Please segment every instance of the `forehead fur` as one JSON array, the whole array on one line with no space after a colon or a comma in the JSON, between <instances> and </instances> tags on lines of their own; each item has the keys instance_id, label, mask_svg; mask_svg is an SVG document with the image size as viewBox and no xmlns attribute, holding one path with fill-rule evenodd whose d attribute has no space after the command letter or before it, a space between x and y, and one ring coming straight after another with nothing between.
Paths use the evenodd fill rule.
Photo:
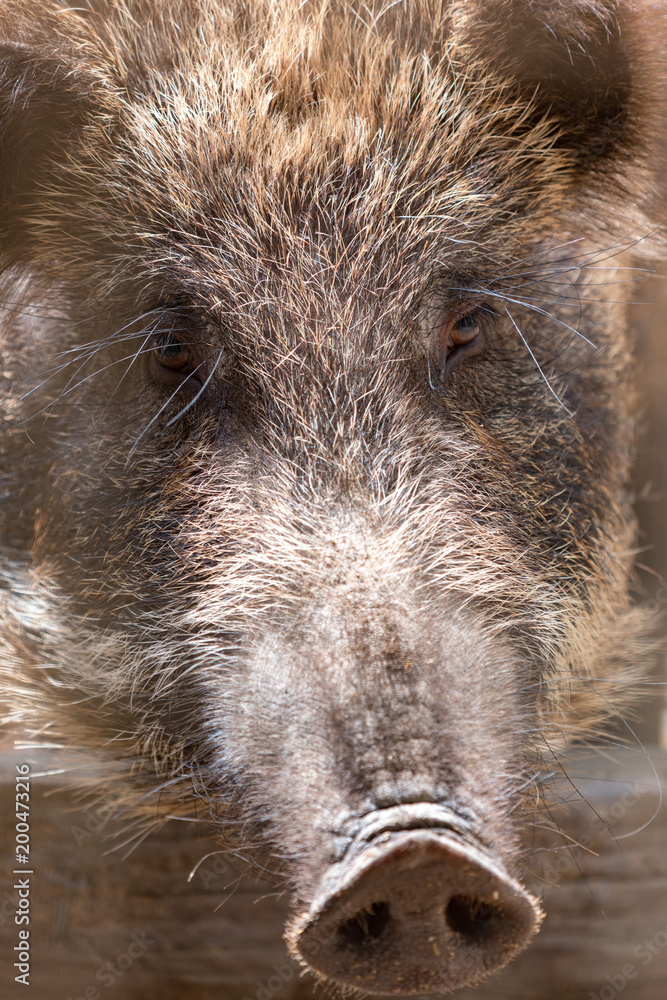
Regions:
<instances>
[{"instance_id":1,"label":"forehead fur","mask_svg":"<svg viewBox=\"0 0 667 1000\"><path fill-rule=\"evenodd\" d=\"M498 0L488 3L424 0L366 4L336 0L163 0L88 0L88 5L66 8L51 0L3 1L0 25L21 60L26 103L40 87L75 105L66 144L79 146L79 154L52 152L45 181L21 221L46 256L69 234L68 256L83 234L88 248L110 243L150 246L176 263L176 248L203 261L212 246L233 256L237 276L241 259L284 249L281 232L326 245L327 258L372 245L376 262L400 249L404 261L446 253L454 270L459 246L469 262L484 237L486 254L502 255L503 249L576 219L577 230L600 224L599 201L616 201L615 225L632 232L638 217L617 207L631 146L635 192L642 186L640 136L648 134L644 87L628 69L641 40L629 9L611 2L532 3L527 0Z\"/></svg>"}]
</instances>

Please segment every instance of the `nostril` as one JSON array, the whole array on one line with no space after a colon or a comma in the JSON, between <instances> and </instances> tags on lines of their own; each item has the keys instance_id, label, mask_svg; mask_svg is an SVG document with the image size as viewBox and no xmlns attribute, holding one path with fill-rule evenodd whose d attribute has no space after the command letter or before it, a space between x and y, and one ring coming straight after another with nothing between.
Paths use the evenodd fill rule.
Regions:
<instances>
[{"instance_id":1,"label":"nostril","mask_svg":"<svg viewBox=\"0 0 667 1000\"><path fill-rule=\"evenodd\" d=\"M351 918L341 923L337 931L337 942L339 948L354 948L358 949L373 943L383 936L390 922L390 913L388 904L384 902L378 902L362 909Z\"/></svg>"},{"instance_id":2,"label":"nostril","mask_svg":"<svg viewBox=\"0 0 667 1000\"><path fill-rule=\"evenodd\" d=\"M456 895L451 897L445 909L445 919L450 929L470 943L487 943L500 933L506 923L506 913L498 906L471 896Z\"/></svg>"}]
</instances>

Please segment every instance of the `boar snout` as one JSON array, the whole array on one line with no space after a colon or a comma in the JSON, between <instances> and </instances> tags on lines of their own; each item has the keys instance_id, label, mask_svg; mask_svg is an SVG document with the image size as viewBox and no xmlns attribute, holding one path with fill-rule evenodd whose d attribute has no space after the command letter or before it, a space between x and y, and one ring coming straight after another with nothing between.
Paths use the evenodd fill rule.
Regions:
<instances>
[{"instance_id":1,"label":"boar snout","mask_svg":"<svg viewBox=\"0 0 667 1000\"><path fill-rule=\"evenodd\" d=\"M406 994L450 990L474 982L505 965L538 931L542 916L538 902L482 847L461 836L461 822L448 823L447 810L442 808L444 823L439 829L397 829L396 822L370 840L362 835L343 861L332 867L310 909L295 920L287 935L292 954L331 981L385 995ZM385 812L404 812L406 827L414 826L420 807L411 806ZM424 820L431 822L433 806L426 806Z\"/></svg>"},{"instance_id":2,"label":"boar snout","mask_svg":"<svg viewBox=\"0 0 667 1000\"><path fill-rule=\"evenodd\" d=\"M430 607L427 590L405 572L405 560L382 562L386 535L374 540L369 530L356 578L349 582L342 553L334 579L348 582L343 594L327 591L328 604L317 616L309 606L300 631L283 636L266 628L242 673L224 687L226 737L238 748L233 761L239 774L244 766L254 797L243 805L252 812L259 836L283 847L282 876L293 889L296 913L285 933L292 956L331 984L383 994L435 993L474 982L508 962L533 936L541 922L539 906L512 877L521 855L516 827L517 785L525 780L516 736L531 709L517 682L520 659L505 637L483 624L480 614L453 596ZM369 588L392 587L381 605ZM263 736L256 740L259 718Z\"/></svg>"}]
</instances>

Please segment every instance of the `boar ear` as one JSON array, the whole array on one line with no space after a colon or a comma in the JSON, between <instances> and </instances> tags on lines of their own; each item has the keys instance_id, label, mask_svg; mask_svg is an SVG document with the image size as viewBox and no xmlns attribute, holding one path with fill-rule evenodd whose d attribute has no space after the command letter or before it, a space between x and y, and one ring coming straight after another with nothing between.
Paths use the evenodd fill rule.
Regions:
<instances>
[{"instance_id":1,"label":"boar ear","mask_svg":"<svg viewBox=\"0 0 667 1000\"><path fill-rule=\"evenodd\" d=\"M3 42L0 46L0 222L1 246L6 260L11 259L22 243L29 242L39 211L40 200L48 190L60 188L68 176L68 167L76 156L75 150L85 141L86 125L93 119L95 82L86 78L85 72L55 56L21 43Z\"/></svg>"},{"instance_id":2,"label":"boar ear","mask_svg":"<svg viewBox=\"0 0 667 1000\"><path fill-rule=\"evenodd\" d=\"M655 5L648 0L623 3L616 0L481 0L459 6L457 36L490 78L499 81L520 104L531 108L525 122L530 128L544 122L549 130L551 147L563 153L577 171L584 173L614 165L625 159L634 161L646 148L646 141L656 130L649 117L656 104L659 20Z\"/></svg>"}]
</instances>

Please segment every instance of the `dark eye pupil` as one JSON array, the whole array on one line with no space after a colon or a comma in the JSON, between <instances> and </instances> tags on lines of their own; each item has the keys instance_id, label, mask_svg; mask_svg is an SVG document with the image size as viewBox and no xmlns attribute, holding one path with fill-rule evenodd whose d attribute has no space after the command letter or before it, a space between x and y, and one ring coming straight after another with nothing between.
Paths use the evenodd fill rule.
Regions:
<instances>
[{"instance_id":1,"label":"dark eye pupil","mask_svg":"<svg viewBox=\"0 0 667 1000\"><path fill-rule=\"evenodd\" d=\"M157 341L157 346L161 359L168 360L176 360L182 355L185 349L183 344L176 340L170 335L161 335Z\"/></svg>"},{"instance_id":2,"label":"dark eye pupil","mask_svg":"<svg viewBox=\"0 0 667 1000\"><path fill-rule=\"evenodd\" d=\"M456 330L461 333L471 333L475 331L479 324L477 313L473 312L459 318L456 323Z\"/></svg>"}]
</instances>

